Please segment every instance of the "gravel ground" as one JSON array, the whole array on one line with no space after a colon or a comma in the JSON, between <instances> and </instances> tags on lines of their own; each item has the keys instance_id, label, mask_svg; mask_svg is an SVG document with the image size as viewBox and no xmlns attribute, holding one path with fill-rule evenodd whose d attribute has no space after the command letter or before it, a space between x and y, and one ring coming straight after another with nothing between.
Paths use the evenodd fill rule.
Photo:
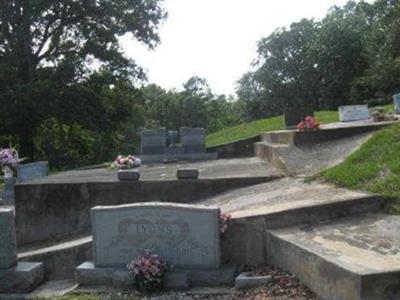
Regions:
<instances>
[{"instance_id":1,"label":"gravel ground","mask_svg":"<svg viewBox=\"0 0 400 300\"><path fill-rule=\"evenodd\" d=\"M254 275L272 275L272 281L266 285L256 288L243 291L235 291L235 289L220 289L226 293L220 295L212 294L207 295L201 294L193 294L190 292L184 292L170 291L159 294L147 295L142 295L137 292L131 290L121 291L112 290L104 291L92 291L98 296L94 299L109 300L134 300L138 299L145 300L201 300L205 299L228 300L250 299L259 300L290 300L294 299L299 300L318 300L317 296L292 275L271 266L262 266L255 268L246 268L245 272L253 272ZM88 299L83 297L81 298L78 297L74 298L71 294L70 298L62 298L68 300L73 300ZM79 292L86 294L83 290ZM91 300L94 298L88 298Z\"/></svg>"}]
</instances>

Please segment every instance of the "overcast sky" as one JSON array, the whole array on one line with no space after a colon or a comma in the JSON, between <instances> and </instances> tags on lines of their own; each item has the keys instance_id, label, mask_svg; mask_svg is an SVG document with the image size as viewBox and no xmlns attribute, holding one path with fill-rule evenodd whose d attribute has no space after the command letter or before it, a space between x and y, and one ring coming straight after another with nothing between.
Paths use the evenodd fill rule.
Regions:
<instances>
[{"instance_id":1,"label":"overcast sky","mask_svg":"<svg viewBox=\"0 0 400 300\"><path fill-rule=\"evenodd\" d=\"M256 43L263 37L267 37L276 27L287 26L292 22L305 18L321 19L332 5L344 5L345 0L184 0L166 0L163 4L168 12L169 16L160 29L161 44L154 50L150 51L142 45L127 38L123 38L123 46L127 55L133 59L147 71L149 82L155 83L166 89L176 88L181 89L183 83L194 75L206 78L214 93L221 94L234 94L235 84L242 74L249 70L251 62L256 58Z\"/></svg>"}]
</instances>

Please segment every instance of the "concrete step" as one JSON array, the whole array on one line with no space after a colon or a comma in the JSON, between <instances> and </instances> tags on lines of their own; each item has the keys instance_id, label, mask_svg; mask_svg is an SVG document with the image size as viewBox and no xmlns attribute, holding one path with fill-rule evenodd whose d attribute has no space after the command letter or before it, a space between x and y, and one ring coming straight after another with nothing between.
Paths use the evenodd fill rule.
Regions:
<instances>
[{"instance_id":1,"label":"concrete step","mask_svg":"<svg viewBox=\"0 0 400 300\"><path fill-rule=\"evenodd\" d=\"M255 154L255 156L264 160L265 161L272 163L273 166L281 170L285 173L290 173L285 163L280 155L282 151L288 152L290 145L280 144L275 144L270 142L262 141L254 144Z\"/></svg>"},{"instance_id":2,"label":"concrete step","mask_svg":"<svg viewBox=\"0 0 400 300\"><path fill-rule=\"evenodd\" d=\"M379 214L367 214L354 217L349 217L326 223L309 226L298 226L290 228L271 230L267 231L267 258L268 262L294 274L323 299L330 300L391 300L400 299L400 216L395 216Z\"/></svg>"},{"instance_id":3,"label":"concrete step","mask_svg":"<svg viewBox=\"0 0 400 300\"><path fill-rule=\"evenodd\" d=\"M300 178L285 178L270 182L228 192L196 203L206 205L214 205L220 207L223 212L232 213L232 222L222 240L222 258L225 263L246 264L254 265L266 263L265 232L268 229L280 228L302 224L312 224L344 216L355 215L362 213L378 211L382 204L382 198L376 195L359 191L351 191L316 182L306 183Z\"/></svg>"},{"instance_id":4,"label":"concrete step","mask_svg":"<svg viewBox=\"0 0 400 300\"><path fill-rule=\"evenodd\" d=\"M39 261L44 263L46 271L46 279L53 280L70 279L74 278L75 267L83 262L91 259L92 255L92 236L82 236L80 237L69 238L66 240L44 244L39 244L34 246L19 248L18 259L20 261Z\"/></svg>"}]
</instances>

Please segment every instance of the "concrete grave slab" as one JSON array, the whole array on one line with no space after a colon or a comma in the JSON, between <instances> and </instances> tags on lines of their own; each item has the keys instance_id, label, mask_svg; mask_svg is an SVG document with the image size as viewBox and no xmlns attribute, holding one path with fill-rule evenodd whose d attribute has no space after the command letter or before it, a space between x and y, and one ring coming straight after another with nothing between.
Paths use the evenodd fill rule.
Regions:
<instances>
[{"instance_id":1,"label":"concrete grave slab","mask_svg":"<svg viewBox=\"0 0 400 300\"><path fill-rule=\"evenodd\" d=\"M204 128L197 128L181 127L180 130L181 144L184 150L184 153L206 153L205 140L206 133Z\"/></svg>"},{"instance_id":2,"label":"concrete grave slab","mask_svg":"<svg viewBox=\"0 0 400 300\"><path fill-rule=\"evenodd\" d=\"M199 171L196 169L178 169L177 172L177 178L180 179L197 179L199 176Z\"/></svg>"},{"instance_id":3,"label":"concrete grave slab","mask_svg":"<svg viewBox=\"0 0 400 300\"><path fill-rule=\"evenodd\" d=\"M151 202L153 203L140 203L117 206L100 206L92 208L93 256L96 267L123 267L130 261L142 254L144 250L149 249L163 257L169 264L179 268L218 268L220 264L219 208L171 203Z\"/></svg>"},{"instance_id":4,"label":"concrete grave slab","mask_svg":"<svg viewBox=\"0 0 400 300\"><path fill-rule=\"evenodd\" d=\"M341 122L347 122L352 121L365 120L370 119L370 113L368 109L368 105L350 105L348 106L340 106L338 109L339 114L339 118Z\"/></svg>"},{"instance_id":5,"label":"concrete grave slab","mask_svg":"<svg viewBox=\"0 0 400 300\"><path fill-rule=\"evenodd\" d=\"M14 209L10 208L0 208L0 270L9 268L17 264L17 249L15 227L15 220Z\"/></svg>"},{"instance_id":6,"label":"concrete grave slab","mask_svg":"<svg viewBox=\"0 0 400 300\"><path fill-rule=\"evenodd\" d=\"M167 143L166 130L165 128L161 128L159 129L151 129L143 130L141 133L141 153L144 155L155 155L164 154L164 147L165 149Z\"/></svg>"},{"instance_id":7,"label":"concrete grave slab","mask_svg":"<svg viewBox=\"0 0 400 300\"><path fill-rule=\"evenodd\" d=\"M345 218L326 223L306 226L302 225L290 228L273 230L267 232L267 258L268 262L293 273L323 299L332 300L340 299L351 300L400 299L400 242L399 238L400 224L400 217L380 214L367 214L361 216Z\"/></svg>"},{"instance_id":8,"label":"concrete grave slab","mask_svg":"<svg viewBox=\"0 0 400 300\"><path fill-rule=\"evenodd\" d=\"M25 164L21 164L17 166L17 179L18 183L26 182L48 176L49 172L49 163L46 161L38 161L40 162L36 162Z\"/></svg>"}]
</instances>

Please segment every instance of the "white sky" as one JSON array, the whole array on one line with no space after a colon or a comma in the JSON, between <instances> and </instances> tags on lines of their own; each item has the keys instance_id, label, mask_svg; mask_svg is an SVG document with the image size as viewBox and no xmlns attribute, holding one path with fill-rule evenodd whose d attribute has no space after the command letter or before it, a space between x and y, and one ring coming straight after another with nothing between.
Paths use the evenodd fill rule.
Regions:
<instances>
[{"instance_id":1,"label":"white sky","mask_svg":"<svg viewBox=\"0 0 400 300\"><path fill-rule=\"evenodd\" d=\"M256 43L263 37L267 36L278 27L285 26L302 18L310 18L321 19L332 5L343 5L348 0L166 0L163 4L168 12L169 16L160 29L161 44L154 50L150 51L144 46L126 37L121 40L126 54L144 68L148 75L149 83L155 83L166 89L176 88L181 89L184 82L194 75L206 78L213 92L219 94L234 94L235 82L246 72L250 69L250 64L256 57Z\"/></svg>"}]
</instances>

